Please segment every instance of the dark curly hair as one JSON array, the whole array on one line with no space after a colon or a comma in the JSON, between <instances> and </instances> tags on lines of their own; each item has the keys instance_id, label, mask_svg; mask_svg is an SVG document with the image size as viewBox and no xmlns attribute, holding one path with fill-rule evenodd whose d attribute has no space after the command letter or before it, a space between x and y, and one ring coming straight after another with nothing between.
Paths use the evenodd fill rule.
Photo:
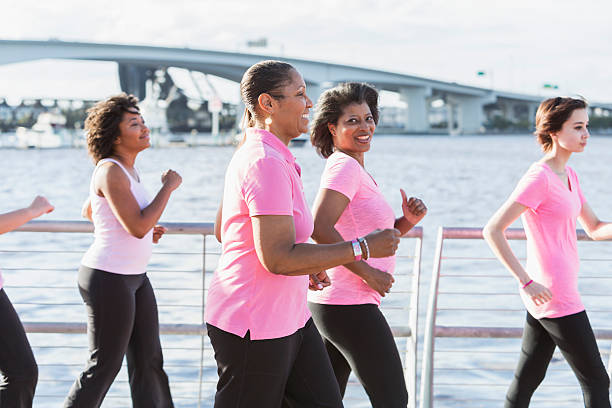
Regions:
<instances>
[{"instance_id":1,"label":"dark curly hair","mask_svg":"<svg viewBox=\"0 0 612 408\"><path fill-rule=\"evenodd\" d=\"M326 90L320 97L317 102L315 115L311 128L311 142L321 156L325 158L329 157L334 151L333 138L327 124L332 124L336 125L345 108L354 103L360 104L364 102L368 104L374 120L375 124L378 124L379 117L378 100L378 91L372 86L366 83L350 82L340 84L333 88Z\"/></svg>"},{"instance_id":2,"label":"dark curly hair","mask_svg":"<svg viewBox=\"0 0 612 408\"><path fill-rule=\"evenodd\" d=\"M564 122L568 120L575 109L586 109L588 104L583 98L559 97L545 99L539 106L536 115L535 123L536 127L534 134L543 151L548 152L552 149L553 143L551 134L561 130Z\"/></svg>"},{"instance_id":3,"label":"dark curly hair","mask_svg":"<svg viewBox=\"0 0 612 408\"><path fill-rule=\"evenodd\" d=\"M122 93L97 103L87 111L88 115L85 122L85 128L87 135L87 143L88 151L93 160L96 164L101 159L109 157L113 154L114 143L119 134L119 124L123 118L124 113L132 111L140 111L138 105L138 100L134 95L130 95Z\"/></svg>"},{"instance_id":4,"label":"dark curly hair","mask_svg":"<svg viewBox=\"0 0 612 408\"><path fill-rule=\"evenodd\" d=\"M246 107L245 113L244 124L248 127L253 127L256 114L256 108L259 96L264 93L269 93L278 89L291 82L291 72L296 70L291 64L274 60L266 60L257 63L250 67L244 74L240 83L240 87L241 97Z\"/></svg>"}]
</instances>

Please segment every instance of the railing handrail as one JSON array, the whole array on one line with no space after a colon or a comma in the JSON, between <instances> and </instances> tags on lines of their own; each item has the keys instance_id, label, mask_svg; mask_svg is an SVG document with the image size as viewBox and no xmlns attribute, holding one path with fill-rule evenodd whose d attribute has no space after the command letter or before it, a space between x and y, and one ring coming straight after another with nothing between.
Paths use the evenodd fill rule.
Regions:
<instances>
[{"instance_id":1,"label":"railing handrail","mask_svg":"<svg viewBox=\"0 0 612 408\"><path fill-rule=\"evenodd\" d=\"M16 229L13 231L30 232L50 232L83 233L89 233L94 231L93 223L89 221L71 220L33 220ZM214 223L208 222L162 222L160 224L168 229L167 234L191 234L214 235ZM402 236L402 238L423 238L423 228L419 226L413 228Z\"/></svg>"},{"instance_id":2,"label":"railing handrail","mask_svg":"<svg viewBox=\"0 0 612 408\"><path fill-rule=\"evenodd\" d=\"M74 233L89 233L94 232L94 226L90 221L60 220L33 220L14 230L24 232L51 232ZM208 222L161 222L158 224L162 225L168 229L167 234L183 234L206 235L214 235L214 223Z\"/></svg>"},{"instance_id":3,"label":"railing handrail","mask_svg":"<svg viewBox=\"0 0 612 408\"><path fill-rule=\"evenodd\" d=\"M443 239L484 239L483 234L483 228L473 227L440 227ZM526 234L524 229L520 228L508 228L505 232L506 238L510 240L526 240ZM593 241L582 228L576 230L578 241Z\"/></svg>"}]
</instances>

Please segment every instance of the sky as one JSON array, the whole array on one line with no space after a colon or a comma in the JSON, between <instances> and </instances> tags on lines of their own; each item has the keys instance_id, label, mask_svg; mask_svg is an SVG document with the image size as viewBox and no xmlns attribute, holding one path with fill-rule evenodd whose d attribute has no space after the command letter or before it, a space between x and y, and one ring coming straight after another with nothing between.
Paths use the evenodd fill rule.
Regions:
<instances>
[{"instance_id":1,"label":"sky","mask_svg":"<svg viewBox=\"0 0 612 408\"><path fill-rule=\"evenodd\" d=\"M612 0L569 1L565 0L357 0L345 1L323 0L298 1L286 0L246 1L227 0L211 1L205 0L93 1L71 0L1 0L0 39L39 40L55 39L73 41L148 45L247 52L292 57L366 67L485 87L544 96L559 95L580 95L591 101L612 102L612 84L609 73L612 65L611 33ZM100 99L119 91L116 63L108 62L91 62L45 60L0 66L0 96L16 102L22 98L45 97ZM238 99L237 85L217 81L224 99L232 101ZM266 37L270 45L266 48L247 48L246 41ZM543 89L545 82L559 87L554 91Z\"/></svg>"}]
</instances>

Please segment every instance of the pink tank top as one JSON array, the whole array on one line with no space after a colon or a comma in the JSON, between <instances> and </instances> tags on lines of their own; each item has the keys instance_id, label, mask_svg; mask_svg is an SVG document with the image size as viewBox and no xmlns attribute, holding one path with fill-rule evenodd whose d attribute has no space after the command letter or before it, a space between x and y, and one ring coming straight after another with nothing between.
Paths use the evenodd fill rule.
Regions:
<instances>
[{"instance_id":1,"label":"pink tank top","mask_svg":"<svg viewBox=\"0 0 612 408\"><path fill-rule=\"evenodd\" d=\"M82 265L95 269L118 274L131 275L145 273L152 251L152 229L141 239L135 237L128 233L114 215L106 199L97 194L94 187L95 173L101 165L107 162L112 162L116 164L124 171L130 182L130 189L140 208L145 208L149 203L148 195L142 183L133 178L125 168L117 160L107 158L99 161L93 174L90 186L90 196L92 211L92 217L94 225L94 241L81 260Z\"/></svg>"}]
</instances>

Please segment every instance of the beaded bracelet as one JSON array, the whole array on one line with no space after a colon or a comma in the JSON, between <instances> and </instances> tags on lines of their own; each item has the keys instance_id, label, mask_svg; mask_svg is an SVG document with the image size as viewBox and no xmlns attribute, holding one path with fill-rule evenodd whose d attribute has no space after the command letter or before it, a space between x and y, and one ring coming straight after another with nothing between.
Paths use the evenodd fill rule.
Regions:
<instances>
[{"instance_id":1,"label":"beaded bracelet","mask_svg":"<svg viewBox=\"0 0 612 408\"><path fill-rule=\"evenodd\" d=\"M522 289L526 288L528 286L532 283L533 283L533 280L530 280L522 286Z\"/></svg>"},{"instance_id":2,"label":"beaded bracelet","mask_svg":"<svg viewBox=\"0 0 612 408\"><path fill-rule=\"evenodd\" d=\"M361 237L363 238L358 238L358 240L359 242L364 244L365 250L365 255L364 259L368 259L370 257L370 253L368 244L366 239L364 238L366 237Z\"/></svg>"}]
</instances>

